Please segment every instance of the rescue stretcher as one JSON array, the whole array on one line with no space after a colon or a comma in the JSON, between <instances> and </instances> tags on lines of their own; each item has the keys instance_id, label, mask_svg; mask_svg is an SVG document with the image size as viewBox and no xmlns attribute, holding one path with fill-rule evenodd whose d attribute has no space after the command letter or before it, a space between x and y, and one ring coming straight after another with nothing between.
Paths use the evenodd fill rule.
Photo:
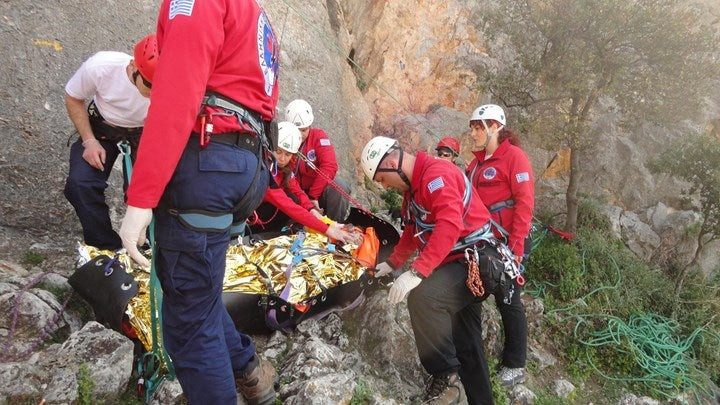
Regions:
<instances>
[{"instance_id":1,"label":"rescue stretcher","mask_svg":"<svg viewBox=\"0 0 720 405\"><path fill-rule=\"evenodd\" d=\"M267 333L273 330L290 331L302 321L323 316L333 312L355 307L369 293L383 283L384 279L377 279L367 270L387 258L400 238L397 231L390 223L352 207L347 221L366 234L365 242L370 242L368 231L375 234L375 253L371 258L358 256L363 247L351 245L339 246L332 244L324 235L311 232L301 232L279 236L258 234L251 243L231 244L227 253L222 299L238 330L245 333ZM71 285L92 307L98 321L132 338L136 338L149 350L152 345L149 287L150 272L134 265L126 254L100 250L84 245L79 248L80 257L76 271L68 280Z\"/></svg>"}]
</instances>

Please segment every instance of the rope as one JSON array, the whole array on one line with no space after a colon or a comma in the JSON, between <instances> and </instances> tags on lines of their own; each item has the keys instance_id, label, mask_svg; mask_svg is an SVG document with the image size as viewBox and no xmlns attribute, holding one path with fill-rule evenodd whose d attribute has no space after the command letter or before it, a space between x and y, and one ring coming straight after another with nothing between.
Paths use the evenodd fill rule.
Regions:
<instances>
[{"instance_id":1,"label":"rope","mask_svg":"<svg viewBox=\"0 0 720 405\"><path fill-rule=\"evenodd\" d=\"M154 393L164 380L175 380L175 372L172 362L167 353L162 342L162 291L156 271L156 263L157 249L154 237L154 217L149 226L149 236L148 241L152 249L151 265L149 289L152 343L152 351L146 353L138 360L137 370L139 375L138 386L138 395L142 397L142 391L144 391L145 404L149 404ZM129 183L132 173L132 162L129 142L125 141L118 142L118 147L123 155L125 174ZM164 364L166 373L162 373Z\"/></svg>"},{"instance_id":2,"label":"rope","mask_svg":"<svg viewBox=\"0 0 720 405\"><path fill-rule=\"evenodd\" d=\"M630 355L643 372L641 377L619 377L609 376L600 371L588 354L587 361L595 371L607 379L617 381L641 383L654 393L669 399L677 395L678 391L692 390L700 404L698 392L709 396L712 392L704 387L709 379L698 370L693 370L690 361L689 351L696 339L701 338L701 333L705 333L715 338L720 344L720 337L698 326L686 339L677 338L679 325L674 321L656 314L631 314L627 323L614 316L599 314L580 315L574 330L574 336L581 344L591 347L610 346L614 351ZM579 337L581 328L592 328L595 321L604 318L608 321L604 329L588 332L588 339Z\"/></svg>"},{"instance_id":3,"label":"rope","mask_svg":"<svg viewBox=\"0 0 720 405\"><path fill-rule=\"evenodd\" d=\"M346 192L332 179L328 175L323 172L312 162L298 150L297 154L310 168L314 170L325 180L337 191L345 198L359 209L366 214L370 216L375 216L371 212L362 206L359 202L354 199Z\"/></svg>"},{"instance_id":4,"label":"rope","mask_svg":"<svg viewBox=\"0 0 720 405\"><path fill-rule=\"evenodd\" d=\"M66 297L60 309L54 316L41 330L38 336L27 349L19 353L12 353L11 349L16 327L21 298L30 288L34 286L44 277L49 273L45 272L37 276L24 286L16 295L13 301L13 307L12 320L6 341L3 347L3 353L0 358L4 362L25 360L31 354L54 333L59 329L58 325L61 320L69 302L74 293L72 292Z\"/></svg>"},{"instance_id":5,"label":"rope","mask_svg":"<svg viewBox=\"0 0 720 405\"><path fill-rule=\"evenodd\" d=\"M642 376L632 377L609 376L598 368L588 352L585 359L591 368L601 376L609 380L644 384L649 391L668 399L675 397L679 391L692 391L700 404L699 394L712 395L711 391L706 388L710 379L699 370L693 368L691 347L698 338L702 339L703 334L713 338L720 343L720 336L701 327L696 328L686 339L678 338L679 324L658 314L648 313L635 313L630 315L627 322L616 316L599 313L572 314L568 316L577 320L573 332L574 338L581 344L588 347L608 347L610 350L628 355L642 372ZM620 267L614 257L609 256L617 275L614 285L601 285L579 298L572 305L548 311L547 315L560 312L567 312L579 306L587 306L587 299L601 291L619 289L622 279L622 273ZM587 274L586 261L586 250L582 251L582 275ZM556 286L550 283L542 283L537 292L544 294L546 285ZM597 331L597 324L605 320L605 326Z\"/></svg>"}]
</instances>

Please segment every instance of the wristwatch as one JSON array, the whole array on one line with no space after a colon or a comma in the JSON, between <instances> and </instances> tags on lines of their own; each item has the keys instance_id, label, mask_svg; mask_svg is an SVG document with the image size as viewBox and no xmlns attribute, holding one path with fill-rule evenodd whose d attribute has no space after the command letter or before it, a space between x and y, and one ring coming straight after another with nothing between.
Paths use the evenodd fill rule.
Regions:
<instances>
[{"instance_id":1,"label":"wristwatch","mask_svg":"<svg viewBox=\"0 0 720 405\"><path fill-rule=\"evenodd\" d=\"M409 271L415 276L420 278L422 279L426 278L423 275L413 268L411 267Z\"/></svg>"}]
</instances>

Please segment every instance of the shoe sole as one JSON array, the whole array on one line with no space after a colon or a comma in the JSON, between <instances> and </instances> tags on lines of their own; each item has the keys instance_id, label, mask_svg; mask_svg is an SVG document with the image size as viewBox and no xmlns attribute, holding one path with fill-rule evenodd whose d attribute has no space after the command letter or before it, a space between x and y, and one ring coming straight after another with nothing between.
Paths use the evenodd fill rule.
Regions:
<instances>
[{"instance_id":1,"label":"shoe sole","mask_svg":"<svg viewBox=\"0 0 720 405\"><path fill-rule=\"evenodd\" d=\"M506 387L511 387L525 382L526 378L526 376L523 376L515 378L514 379L508 382L504 381L501 381L502 385Z\"/></svg>"}]
</instances>

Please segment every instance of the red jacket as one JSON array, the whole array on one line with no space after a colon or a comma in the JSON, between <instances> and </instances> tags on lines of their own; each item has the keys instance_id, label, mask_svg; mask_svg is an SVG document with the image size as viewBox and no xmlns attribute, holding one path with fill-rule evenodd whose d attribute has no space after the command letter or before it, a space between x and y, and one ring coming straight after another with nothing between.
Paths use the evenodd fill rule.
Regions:
<instances>
[{"instance_id":1,"label":"red jacket","mask_svg":"<svg viewBox=\"0 0 720 405\"><path fill-rule=\"evenodd\" d=\"M177 1L171 10L171 0L163 0L159 12L157 28L158 47L160 54L151 92L151 103L140 144L131 182L127 193L129 205L144 208L155 207L172 175L193 129L199 129L197 117L205 90L213 90L261 114L264 120L270 120L274 115L278 97L277 75L279 51L276 39L265 13L255 0L229 0ZM240 130L236 118L214 117L214 134Z\"/></svg>"},{"instance_id":2,"label":"red jacket","mask_svg":"<svg viewBox=\"0 0 720 405\"><path fill-rule=\"evenodd\" d=\"M293 176L290 180L287 188L275 188L269 187L263 199L276 207L295 221L305 226L313 229L322 233L326 233L329 226L315 217L309 210L314 207L306 195L300 188ZM277 184L282 184L284 177L283 172L279 171L274 177ZM287 192L295 195L299 199L300 204L295 203L287 194Z\"/></svg>"},{"instance_id":3,"label":"red jacket","mask_svg":"<svg viewBox=\"0 0 720 405\"><path fill-rule=\"evenodd\" d=\"M493 219L509 233L508 246L516 256L522 256L524 252L524 241L530 231L534 205L534 178L531 165L525 153L518 147L505 140L499 146L489 159L485 160L485 151L474 151L475 158L470 162L467 171L473 185L485 204L489 207L499 202L510 200L514 200L514 206L505 208L491 214ZM501 236L497 231L496 236Z\"/></svg>"},{"instance_id":4,"label":"red jacket","mask_svg":"<svg viewBox=\"0 0 720 405\"><path fill-rule=\"evenodd\" d=\"M310 128L308 136L301 146L300 151L306 157L321 171L330 179L334 179L338 169L338 165L334 148L325 132L317 128ZM310 199L315 200L319 199L328 182L324 177L320 175L306 163L297 157L295 157L292 164L301 187L306 193Z\"/></svg>"},{"instance_id":5,"label":"red jacket","mask_svg":"<svg viewBox=\"0 0 720 405\"><path fill-rule=\"evenodd\" d=\"M425 276L429 276L440 264L456 259L460 255L449 255L454 244L461 238L486 225L490 218L490 214L477 194L472 190L468 211L463 204L463 196L465 192L465 176L454 164L448 161L435 158L423 152L418 152L412 175L411 188L404 196L402 211L404 218L407 214L411 197L429 213L426 218L419 218L426 223L435 223L435 228L429 236L427 231L423 236L428 242L424 246L418 238L414 218L405 227L398 243L388 261L396 268L402 265L416 250L420 249L419 257L411 264L414 269Z\"/></svg>"}]
</instances>

